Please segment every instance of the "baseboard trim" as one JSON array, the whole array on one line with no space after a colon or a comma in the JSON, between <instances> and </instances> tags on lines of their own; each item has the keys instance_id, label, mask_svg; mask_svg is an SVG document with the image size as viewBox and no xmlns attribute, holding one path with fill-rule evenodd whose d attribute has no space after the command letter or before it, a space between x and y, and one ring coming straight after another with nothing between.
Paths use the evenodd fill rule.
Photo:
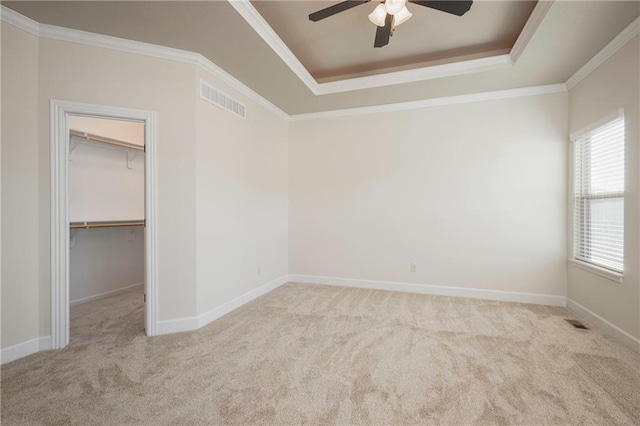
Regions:
<instances>
[{"instance_id":1,"label":"baseboard trim","mask_svg":"<svg viewBox=\"0 0 640 426\"><path fill-rule=\"evenodd\" d=\"M196 317L190 317L173 320L158 321L157 326L157 335L196 330L212 322L226 314L263 295L288 282L288 276L284 275L276 279L244 294L209 311Z\"/></svg>"},{"instance_id":2,"label":"baseboard trim","mask_svg":"<svg viewBox=\"0 0 640 426\"><path fill-rule=\"evenodd\" d=\"M640 355L640 340L584 306L569 298L567 298L567 308L573 312L579 317L595 328L600 330L615 340L623 344Z\"/></svg>"},{"instance_id":3,"label":"baseboard trim","mask_svg":"<svg viewBox=\"0 0 640 426\"><path fill-rule=\"evenodd\" d=\"M198 317L186 317L172 320L168 320L158 321L156 324L156 336L159 335L169 334L196 330L198 327Z\"/></svg>"},{"instance_id":4,"label":"baseboard trim","mask_svg":"<svg viewBox=\"0 0 640 426\"><path fill-rule=\"evenodd\" d=\"M121 288L101 293L96 295L78 299L70 301L70 306L73 306L92 301L97 300L118 294L134 288L136 287L143 286L144 282L139 283Z\"/></svg>"},{"instance_id":5,"label":"baseboard trim","mask_svg":"<svg viewBox=\"0 0 640 426\"><path fill-rule=\"evenodd\" d=\"M351 279L331 277L290 274L289 281L294 282L371 289L434 295L449 296L490 300L557 306L566 307L566 297L562 296L492 290L417 284Z\"/></svg>"},{"instance_id":6,"label":"baseboard trim","mask_svg":"<svg viewBox=\"0 0 640 426\"><path fill-rule=\"evenodd\" d=\"M35 353L41 351L49 350L51 347L51 336L44 336L42 337L36 338L5 348L0 351L0 366Z\"/></svg>"},{"instance_id":7,"label":"baseboard trim","mask_svg":"<svg viewBox=\"0 0 640 426\"><path fill-rule=\"evenodd\" d=\"M230 301L199 316L198 317L198 328L206 325L249 302L250 302L267 293L288 282L288 275L284 275L264 285L242 295Z\"/></svg>"}]
</instances>

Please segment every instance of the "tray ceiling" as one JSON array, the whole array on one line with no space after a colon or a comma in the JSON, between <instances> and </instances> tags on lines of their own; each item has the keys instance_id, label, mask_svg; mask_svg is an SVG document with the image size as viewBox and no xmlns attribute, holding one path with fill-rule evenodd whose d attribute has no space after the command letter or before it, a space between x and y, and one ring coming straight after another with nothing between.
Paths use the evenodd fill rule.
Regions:
<instances>
[{"instance_id":1,"label":"tray ceiling","mask_svg":"<svg viewBox=\"0 0 640 426\"><path fill-rule=\"evenodd\" d=\"M1 2L6 6L40 23L76 29L200 53L250 88L290 115L429 99L500 90L563 83L635 19L640 13L640 1L569 1L555 0L550 6L519 53L517 61L498 68L476 69L465 74L432 76L428 79L385 81L384 74L364 78L381 78L381 83L375 86L320 92L299 76L229 2L223 1L129 1L125 2L89 1ZM323 52L307 51L315 63L300 55L317 76L336 75L356 69L366 69L363 60L382 66L416 56L430 60L446 56L445 52L466 52L470 49L491 49L503 42L513 43L513 35L522 23L501 26L495 35L496 42L467 43L467 47L456 50L462 40L439 40L433 45L428 38L429 26L423 28L419 23L445 14L418 6L412 8L413 18L401 26L389 45L381 50L372 48L374 27L366 18L370 4L353 8L344 19L363 19L362 49L354 47L349 49L357 60L345 65L345 52L330 52L342 46L328 47L321 42ZM410 34L413 19L425 46L431 46L429 52L395 57L398 51L404 49L400 34ZM295 25L321 25L313 31L323 32L322 22L310 23L306 17L307 11L317 11L318 2L289 1L272 7L289 7L304 15ZM329 23L331 37L343 29L350 32L350 25L340 23L341 18L333 17L339 20ZM475 3L470 12L481 13L485 2L481 0ZM376 51L382 52L380 60L371 60ZM339 81L323 83L318 86L343 84ZM333 57L338 54L342 55L342 65ZM527 13L521 10L522 20ZM311 83L317 84L310 74ZM478 23L480 29L486 24Z\"/></svg>"},{"instance_id":2,"label":"tray ceiling","mask_svg":"<svg viewBox=\"0 0 640 426\"><path fill-rule=\"evenodd\" d=\"M407 7L413 14L411 19L397 27L388 45L382 48L374 48L373 43L376 27L367 17L379 2L369 2L317 22L310 22L308 14L338 3L337 1L289 1L253 0L252 4L269 25L315 79L319 82L336 80L354 76L372 75L393 70L405 70L435 64L448 63L470 58L480 58L509 53L534 9L537 1L475 1L470 10L463 16L457 16L414 4L408 3Z\"/></svg>"}]
</instances>

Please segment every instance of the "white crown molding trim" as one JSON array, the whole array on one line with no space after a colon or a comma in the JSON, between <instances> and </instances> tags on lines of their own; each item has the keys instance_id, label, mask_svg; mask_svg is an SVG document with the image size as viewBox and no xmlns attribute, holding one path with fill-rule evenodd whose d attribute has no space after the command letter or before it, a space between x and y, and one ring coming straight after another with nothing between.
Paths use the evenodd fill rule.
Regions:
<instances>
[{"instance_id":1,"label":"white crown molding trim","mask_svg":"<svg viewBox=\"0 0 640 426\"><path fill-rule=\"evenodd\" d=\"M40 27L39 23L2 5L0 8L0 19L4 22L30 33L36 36L39 36Z\"/></svg>"},{"instance_id":2,"label":"white crown molding trim","mask_svg":"<svg viewBox=\"0 0 640 426\"><path fill-rule=\"evenodd\" d=\"M51 347L51 336L45 336L43 337L36 338L2 349L0 352L0 363L2 365L41 351L49 350Z\"/></svg>"},{"instance_id":3,"label":"white crown molding trim","mask_svg":"<svg viewBox=\"0 0 640 426\"><path fill-rule=\"evenodd\" d=\"M161 321L157 325L157 334L167 334L188 331L192 331L202 327L212 322L226 314L246 304L288 282L288 276L284 275L278 278L244 294L209 311L196 317L192 317Z\"/></svg>"},{"instance_id":4,"label":"white crown molding trim","mask_svg":"<svg viewBox=\"0 0 640 426\"><path fill-rule=\"evenodd\" d=\"M45 24L40 24L2 5L0 9L0 17L2 21L42 38L75 43L114 50L195 65L210 73L262 107L283 119L288 119L289 115L215 64L201 54L163 46L78 30Z\"/></svg>"},{"instance_id":5,"label":"white crown molding trim","mask_svg":"<svg viewBox=\"0 0 640 426\"><path fill-rule=\"evenodd\" d=\"M427 99L423 100L356 108L339 110L333 110L314 113L299 114L290 116L290 121L300 121L331 118L340 117L409 110L465 103L504 99L558 93L562 93L568 91L564 83L551 85L537 86L505 90L436 98Z\"/></svg>"},{"instance_id":6,"label":"white crown molding trim","mask_svg":"<svg viewBox=\"0 0 640 426\"><path fill-rule=\"evenodd\" d=\"M566 83L569 90L574 87L609 58L640 33L640 17L638 17L630 24L585 64L568 79Z\"/></svg>"},{"instance_id":7,"label":"white crown molding trim","mask_svg":"<svg viewBox=\"0 0 640 426\"><path fill-rule=\"evenodd\" d=\"M345 92L414 82L507 68L512 67L522 53L540 25L554 1L539 1L509 54L423 67L409 70L390 72L370 76L351 78L323 83L318 83L304 66L248 0L227 0L256 32L315 95L321 95Z\"/></svg>"},{"instance_id":8,"label":"white crown molding trim","mask_svg":"<svg viewBox=\"0 0 640 426\"><path fill-rule=\"evenodd\" d=\"M91 296L85 297L70 301L69 305L73 306L101 299L125 292L134 288L140 287L144 285L144 282L139 283L120 288L113 290L108 291Z\"/></svg>"},{"instance_id":9,"label":"white crown molding trim","mask_svg":"<svg viewBox=\"0 0 640 426\"><path fill-rule=\"evenodd\" d=\"M296 75L313 93L317 95L318 84L308 71L275 32L250 2L249 0L227 0L231 5L284 62Z\"/></svg>"},{"instance_id":10,"label":"white crown molding trim","mask_svg":"<svg viewBox=\"0 0 640 426\"><path fill-rule=\"evenodd\" d=\"M594 327L600 330L615 340L623 344L632 350L640 354L640 340L614 324L600 316L584 306L569 298L567 298L567 308L573 312L579 317Z\"/></svg>"},{"instance_id":11,"label":"white crown molding trim","mask_svg":"<svg viewBox=\"0 0 640 426\"><path fill-rule=\"evenodd\" d=\"M472 73L508 68L513 66L513 62L509 54L504 54L484 58L474 59L413 69L407 70L354 78L329 82L319 84L314 94L319 95L338 93L414 82L440 78L449 77Z\"/></svg>"},{"instance_id":12,"label":"white crown molding trim","mask_svg":"<svg viewBox=\"0 0 640 426\"><path fill-rule=\"evenodd\" d=\"M553 4L554 0L543 0L538 1L533 11L513 46L510 52L510 55L514 65L518 60L531 40Z\"/></svg>"},{"instance_id":13,"label":"white crown molding trim","mask_svg":"<svg viewBox=\"0 0 640 426\"><path fill-rule=\"evenodd\" d=\"M562 296L516 292L510 292L494 290L417 284L353 279L329 277L289 274L289 281L291 282L326 285L379 290L446 296L470 298L488 300L557 306L566 307L566 297Z\"/></svg>"}]
</instances>

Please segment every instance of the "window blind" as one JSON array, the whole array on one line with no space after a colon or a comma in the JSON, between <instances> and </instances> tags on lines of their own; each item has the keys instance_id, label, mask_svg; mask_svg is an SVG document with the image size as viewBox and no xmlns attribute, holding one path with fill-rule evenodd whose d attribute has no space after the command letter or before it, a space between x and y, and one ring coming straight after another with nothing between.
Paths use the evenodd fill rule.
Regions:
<instances>
[{"instance_id":1,"label":"window blind","mask_svg":"<svg viewBox=\"0 0 640 426\"><path fill-rule=\"evenodd\" d=\"M574 259L586 262L618 272L623 272L624 242L624 195L625 183L624 179L625 149L624 118L620 117L574 139L575 182L574 215Z\"/></svg>"}]
</instances>

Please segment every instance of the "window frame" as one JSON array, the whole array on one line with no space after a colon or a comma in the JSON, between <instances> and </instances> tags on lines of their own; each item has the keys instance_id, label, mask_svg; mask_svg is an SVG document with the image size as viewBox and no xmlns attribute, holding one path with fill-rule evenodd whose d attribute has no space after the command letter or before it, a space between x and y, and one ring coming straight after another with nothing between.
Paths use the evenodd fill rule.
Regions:
<instances>
[{"instance_id":1,"label":"window frame","mask_svg":"<svg viewBox=\"0 0 640 426\"><path fill-rule=\"evenodd\" d=\"M575 220L575 210L576 198L575 185L576 175L575 152L577 140L587 134L621 117L624 121L624 109L618 109L593 123L575 132L571 133L570 137L569 174L569 222L571 225L568 230L568 262L573 266L618 283L622 283L624 279L624 258L623 261L623 271L619 272L605 267L582 258L577 257L575 253L575 240L574 240L576 221ZM624 201L624 191L620 192L595 195L588 195L582 198L590 200L620 198ZM625 159L626 157L626 135L625 137ZM626 174L626 160L624 173Z\"/></svg>"}]
</instances>

